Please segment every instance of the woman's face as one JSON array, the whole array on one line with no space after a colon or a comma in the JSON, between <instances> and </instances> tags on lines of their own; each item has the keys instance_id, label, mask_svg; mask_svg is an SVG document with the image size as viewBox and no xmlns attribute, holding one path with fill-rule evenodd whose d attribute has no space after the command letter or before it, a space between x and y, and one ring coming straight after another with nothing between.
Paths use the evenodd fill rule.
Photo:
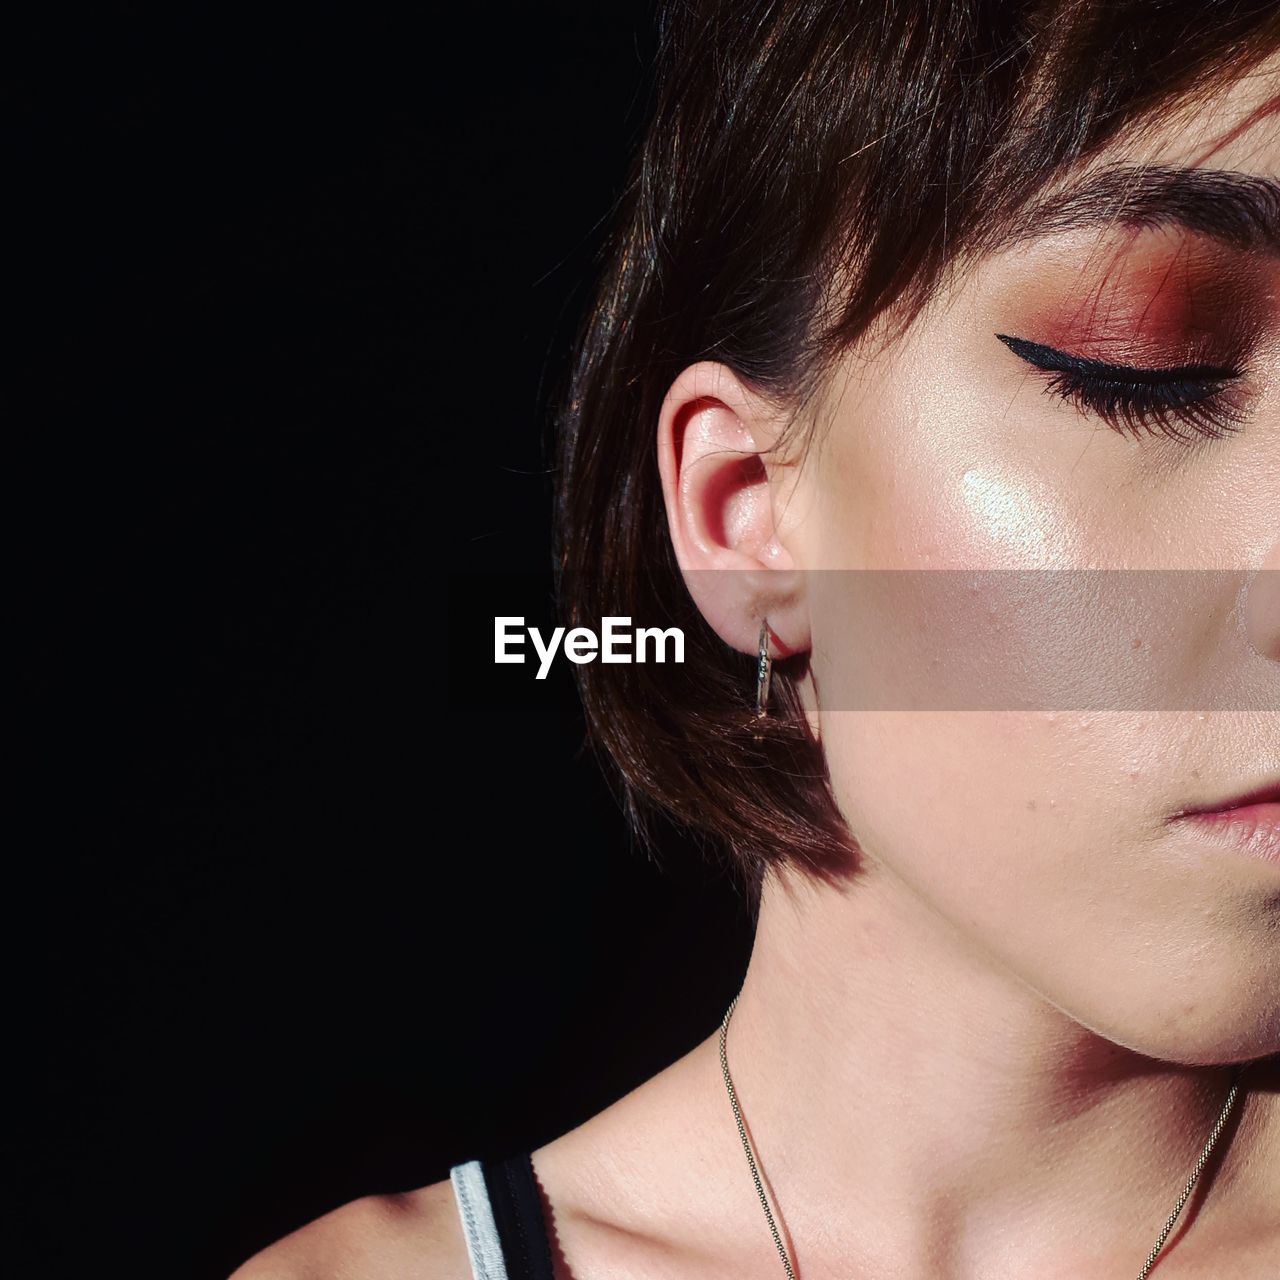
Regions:
<instances>
[{"instance_id":1,"label":"woman's face","mask_svg":"<svg viewBox=\"0 0 1280 1280\"><path fill-rule=\"evenodd\" d=\"M1027 224L1026 239L984 259L945 289L896 346L866 362L850 355L823 409L820 441L786 492L787 550L806 572L813 684L808 688L838 801L869 862L896 878L979 947L1085 1026L1143 1053L1188 1063L1238 1061L1280 1050L1280 859L1250 854L1176 813L1280 781L1280 250L1272 224L1238 224L1234 244L1210 232L1237 207L1226 184L1209 188L1175 183L1149 225L1068 223L1084 206L1055 202L1056 230ZM1280 115L1247 116L1277 90L1280 63L1273 62L1194 116L1089 166L1089 173L1137 162L1269 179L1272 215L1280 211ZM1055 353L1142 368L1195 367L1135 392L1096 372L1083 394L1057 395L1050 382L1073 372ZM979 572L869 574L865 570Z\"/></svg>"}]
</instances>

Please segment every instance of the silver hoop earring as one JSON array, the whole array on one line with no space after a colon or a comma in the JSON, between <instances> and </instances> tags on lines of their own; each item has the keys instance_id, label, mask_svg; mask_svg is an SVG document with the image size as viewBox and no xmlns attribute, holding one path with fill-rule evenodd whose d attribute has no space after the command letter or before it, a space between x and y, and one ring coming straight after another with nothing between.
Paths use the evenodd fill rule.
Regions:
<instances>
[{"instance_id":1,"label":"silver hoop earring","mask_svg":"<svg viewBox=\"0 0 1280 1280\"><path fill-rule=\"evenodd\" d=\"M756 719L764 718L767 714L767 708L771 679L772 659L768 652L768 637L767 616L761 622L758 645L756 691Z\"/></svg>"}]
</instances>

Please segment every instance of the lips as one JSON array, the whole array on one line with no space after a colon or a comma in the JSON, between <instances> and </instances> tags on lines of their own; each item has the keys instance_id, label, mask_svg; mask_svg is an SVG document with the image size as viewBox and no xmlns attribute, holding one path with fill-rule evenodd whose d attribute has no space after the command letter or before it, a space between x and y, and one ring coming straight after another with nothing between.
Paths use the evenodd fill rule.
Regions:
<instances>
[{"instance_id":1,"label":"lips","mask_svg":"<svg viewBox=\"0 0 1280 1280\"><path fill-rule=\"evenodd\" d=\"M1263 805L1272 805L1280 803L1280 780L1275 780L1229 799L1186 808L1176 816L1191 816L1203 814L1227 813L1239 809Z\"/></svg>"},{"instance_id":2,"label":"lips","mask_svg":"<svg viewBox=\"0 0 1280 1280\"><path fill-rule=\"evenodd\" d=\"M1173 816L1173 821L1185 830L1197 832L1280 869L1280 780L1273 780L1251 790L1227 799L1189 808Z\"/></svg>"}]
</instances>

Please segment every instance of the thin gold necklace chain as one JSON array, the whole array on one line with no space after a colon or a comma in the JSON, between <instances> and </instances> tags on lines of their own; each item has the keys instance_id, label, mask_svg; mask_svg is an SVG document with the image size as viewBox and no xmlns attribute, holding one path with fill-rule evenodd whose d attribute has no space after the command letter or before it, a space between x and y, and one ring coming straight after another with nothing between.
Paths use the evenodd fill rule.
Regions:
<instances>
[{"instance_id":1,"label":"thin gold necklace chain","mask_svg":"<svg viewBox=\"0 0 1280 1280\"><path fill-rule=\"evenodd\" d=\"M1237 1064L1232 1073L1232 1082L1221 1110L1188 1180L1136 1279L1145 1280L1195 1186L1234 1107L1239 1091L1239 1078L1244 1066ZM720 1061L727 1090L752 1177L777 1249L789 1280L795 1280L795 1274L768 1202L746 1132L736 1094L729 1072L726 1050L726 1035L729 1022L738 1000L736 994L721 1022L719 1036Z\"/></svg>"}]
</instances>

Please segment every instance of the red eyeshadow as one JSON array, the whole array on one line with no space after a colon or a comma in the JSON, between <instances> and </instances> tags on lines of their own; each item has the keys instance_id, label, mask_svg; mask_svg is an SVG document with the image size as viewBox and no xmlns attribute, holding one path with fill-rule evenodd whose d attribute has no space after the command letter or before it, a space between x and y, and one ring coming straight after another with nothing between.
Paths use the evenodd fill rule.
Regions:
<instances>
[{"instance_id":1,"label":"red eyeshadow","mask_svg":"<svg viewBox=\"0 0 1280 1280\"><path fill-rule=\"evenodd\" d=\"M1280 320L1280 269L1272 262L1184 237L1142 232L1119 252L1095 252L1086 263L1060 260L1037 274L1034 293L1020 322L1022 335L1069 353L1112 362L1150 366L1227 361L1254 345L1263 330Z\"/></svg>"}]
</instances>

